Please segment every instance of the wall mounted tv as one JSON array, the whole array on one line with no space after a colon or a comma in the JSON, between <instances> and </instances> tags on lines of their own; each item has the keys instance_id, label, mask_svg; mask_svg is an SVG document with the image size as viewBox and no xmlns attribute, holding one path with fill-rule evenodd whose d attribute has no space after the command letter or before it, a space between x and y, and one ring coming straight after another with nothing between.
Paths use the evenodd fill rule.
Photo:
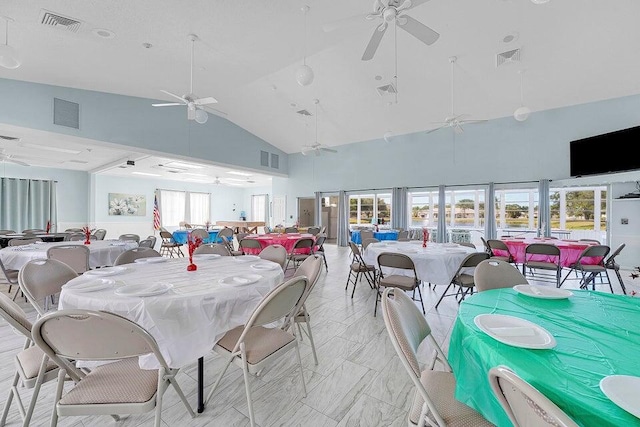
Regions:
<instances>
[{"instance_id":1,"label":"wall mounted tv","mask_svg":"<svg viewBox=\"0 0 640 427\"><path fill-rule=\"evenodd\" d=\"M640 169L640 156L635 155L633 147L640 143L640 126L630 128L586 138L570 142L570 175L574 177L627 171Z\"/></svg>"}]
</instances>

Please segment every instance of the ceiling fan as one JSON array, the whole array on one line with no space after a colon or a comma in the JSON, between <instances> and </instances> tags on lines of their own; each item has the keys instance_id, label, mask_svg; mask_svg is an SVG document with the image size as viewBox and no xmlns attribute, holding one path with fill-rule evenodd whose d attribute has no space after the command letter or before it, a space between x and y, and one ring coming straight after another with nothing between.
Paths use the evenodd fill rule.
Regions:
<instances>
[{"instance_id":1,"label":"ceiling fan","mask_svg":"<svg viewBox=\"0 0 640 427\"><path fill-rule=\"evenodd\" d=\"M301 154L306 155L313 152L317 156L323 152L337 153L337 150L331 148L324 144L318 143L318 108L319 100L314 98L315 110L315 142L310 145L304 145Z\"/></svg>"},{"instance_id":2,"label":"ceiling fan","mask_svg":"<svg viewBox=\"0 0 640 427\"><path fill-rule=\"evenodd\" d=\"M164 93L180 101L181 102L163 103L156 103L151 105L155 107L180 106L187 105L187 116L188 120L194 120L203 125L208 119L207 111L226 117L226 113L208 106L219 102L213 97L198 98L194 93L193 86L194 52L194 48L195 42L200 39L194 34L189 34L189 39L191 43L190 80L190 90L188 94L181 96L165 90L160 91Z\"/></svg>"},{"instance_id":3,"label":"ceiling fan","mask_svg":"<svg viewBox=\"0 0 640 427\"><path fill-rule=\"evenodd\" d=\"M29 164L16 159L15 159L13 155L5 153L4 149L0 149L0 162L7 162L17 164L23 166L30 166Z\"/></svg>"},{"instance_id":4,"label":"ceiling fan","mask_svg":"<svg viewBox=\"0 0 640 427\"><path fill-rule=\"evenodd\" d=\"M443 128L452 128L455 134L460 134L464 132L463 125L468 124L477 124L486 122L486 120L469 119L470 115L468 114L456 114L454 106L454 69L457 58L455 56L448 58L451 65L451 111L450 116L446 117L443 122L430 123L440 125L437 127L426 132L431 133L439 130Z\"/></svg>"},{"instance_id":5,"label":"ceiling fan","mask_svg":"<svg viewBox=\"0 0 640 427\"><path fill-rule=\"evenodd\" d=\"M377 25L367 46L362 57L363 61L371 60L374 56L389 25L393 23L419 40L427 45L431 45L437 41L439 37L439 33L406 14L407 11L415 7L428 1L429 0L374 0L373 7L373 13L356 15L348 18L324 25L323 30L327 32L346 27L366 21L376 21Z\"/></svg>"}]
</instances>

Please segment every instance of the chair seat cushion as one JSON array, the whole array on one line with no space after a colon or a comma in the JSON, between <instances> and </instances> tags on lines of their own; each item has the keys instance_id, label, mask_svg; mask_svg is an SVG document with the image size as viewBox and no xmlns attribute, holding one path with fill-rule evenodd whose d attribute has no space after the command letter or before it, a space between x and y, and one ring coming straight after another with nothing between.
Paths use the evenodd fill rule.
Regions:
<instances>
[{"instance_id":1,"label":"chair seat cushion","mask_svg":"<svg viewBox=\"0 0 640 427\"><path fill-rule=\"evenodd\" d=\"M38 346L32 346L18 353L16 357L26 378L27 379L31 379L37 377L41 364L44 353ZM46 368L46 373L57 368L57 365L49 359Z\"/></svg>"},{"instance_id":2,"label":"chair seat cushion","mask_svg":"<svg viewBox=\"0 0 640 427\"><path fill-rule=\"evenodd\" d=\"M416 279L412 277L400 275L391 275L384 277L379 280L379 285L383 287L396 287L405 290L413 290L417 284Z\"/></svg>"},{"instance_id":3,"label":"chair seat cushion","mask_svg":"<svg viewBox=\"0 0 640 427\"><path fill-rule=\"evenodd\" d=\"M293 335L278 328L266 328L261 326L257 326L250 329L245 338L245 347L248 363L252 365L257 364L295 339ZM233 350L244 329L242 325L229 331L218 341L217 345L230 352Z\"/></svg>"},{"instance_id":4,"label":"chair seat cushion","mask_svg":"<svg viewBox=\"0 0 640 427\"><path fill-rule=\"evenodd\" d=\"M158 371L141 369L138 363L138 358L134 357L111 363L97 367L78 383L59 401L59 405L106 404L129 403L144 403L154 398L158 384Z\"/></svg>"},{"instance_id":5,"label":"chair seat cushion","mask_svg":"<svg viewBox=\"0 0 640 427\"><path fill-rule=\"evenodd\" d=\"M551 262L539 261L526 261L526 266L530 268L534 268L550 270L556 270L559 268L557 264Z\"/></svg>"},{"instance_id":6,"label":"chair seat cushion","mask_svg":"<svg viewBox=\"0 0 640 427\"><path fill-rule=\"evenodd\" d=\"M363 265L359 263L352 263L350 267L350 269L354 272L356 272L375 271L375 266L371 265Z\"/></svg>"},{"instance_id":7,"label":"chair seat cushion","mask_svg":"<svg viewBox=\"0 0 640 427\"><path fill-rule=\"evenodd\" d=\"M605 272L606 270L607 269L603 266L599 265L582 265L580 269L586 273L596 273Z\"/></svg>"},{"instance_id":8,"label":"chair seat cushion","mask_svg":"<svg viewBox=\"0 0 640 427\"><path fill-rule=\"evenodd\" d=\"M476 427L493 426L485 418L473 409L455 399L454 394L456 382L452 373L439 371L426 370L422 372L420 380L440 416L442 417L448 427ZM418 422L424 401L418 391L416 390L413 403L409 415L409 419L414 425Z\"/></svg>"},{"instance_id":9,"label":"chair seat cushion","mask_svg":"<svg viewBox=\"0 0 640 427\"><path fill-rule=\"evenodd\" d=\"M472 275L463 273L463 274L458 275L455 280L455 284L465 287L473 287L474 285L474 276Z\"/></svg>"},{"instance_id":10,"label":"chair seat cushion","mask_svg":"<svg viewBox=\"0 0 640 427\"><path fill-rule=\"evenodd\" d=\"M508 256L492 255L490 258L493 260L498 260L511 263L513 262L513 260L512 258Z\"/></svg>"}]
</instances>

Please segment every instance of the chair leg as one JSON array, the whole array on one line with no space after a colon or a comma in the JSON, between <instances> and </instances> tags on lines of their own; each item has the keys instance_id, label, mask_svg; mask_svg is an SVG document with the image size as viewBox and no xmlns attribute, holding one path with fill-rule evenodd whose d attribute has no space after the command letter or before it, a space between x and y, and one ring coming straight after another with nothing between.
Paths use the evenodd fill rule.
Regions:
<instances>
[{"instance_id":1,"label":"chair leg","mask_svg":"<svg viewBox=\"0 0 640 427\"><path fill-rule=\"evenodd\" d=\"M165 371L164 367L158 370L158 385L156 395L156 401L155 414L154 427L161 427L162 403L163 399L163 395L166 388L166 382L164 381Z\"/></svg>"},{"instance_id":2,"label":"chair leg","mask_svg":"<svg viewBox=\"0 0 640 427\"><path fill-rule=\"evenodd\" d=\"M318 359L317 357L315 345L312 334L310 322L310 316L305 311L305 319L307 327L307 335L308 335L314 358L314 361L315 365L318 365Z\"/></svg>"},{"instance_id":3,"label":"chair leg","mask_svg":"<svg viewBox=\"0 0 640 427\"><path fill-rule=\"evenodd\" d=\"M560 288L562 285L567 279L570 274L571 274L572 270L574 270L577 277L577 270L571 269L565 276L562 280L557 287Z\"/></svg>"},{"instance_id":4,"label":"chair leg","mask_svg":"<svg viewBox=\"0 0 640 427\"><path fill-rule=\"evenodd\" d=\"M420 300L422 308L423 314L426 314L425 308L424 307L423 300L420 288L420 285L417 286L417 287Z\"/></svg>"},{"instance_id":5,"label":"chair leg","mask_svg":"<svg viewBox=\"0 0 640 427\"><path fill-rule=\"evenodd\" d=\"M66 370L61 368L58 373L58 377L54 402L51 420L51 427L57 427L58 419L57 408L57 404L60 400L62 396L66 374Z\"/></svg>"},{"instance_id":6,"label":"chair leg","mask_svg":"<svg viewBox=\"0 0 640 427\"><path fill-rule=\"evenodd\" d=\"M360 276L361 274L359 270L356 274L355 278L353 282L353 288L351 296L351 298L353 298L355 293L356 285L358 283L358 279Z\"/></svg>"},{"instance_id":7,"label":"chair leg","mask_svg":"<svg viewBox=\"0 0 640 427\"><path fill-rule=\"evenodd\" d=\"M621 276L618 269L616 269L614 270L616 274L622 290L624 295L626 295L626 289Z\"/></svg>"},{"instance_id":8,"label":"chair leg","mask_svg":"<svg viewBox=\"0 0 640 427\"><path fill-rule=\"evenodd\" d=\"M297 345L297 341L295 345L296 349L296 353L299 364L300 375L302 384L303 385L304 397L308 396L307 395L306 383L305 383L303 367L301 358L298 343Z\"/></svg>"},{"instance_id":9,"label":"chair leg","mask_svg":"<svg viewBox=\"0 0 640 427\"><path fill-rule=\"evenodd\" d=\"M169 383L174 387L174 389L186 407L191 417L195 419L196 415L188 401L185 396L184 393L174 377L173 376L169 378L168 379Z\"/></svg>"},{"instance_id":10,"label":"chair leg","mask_svg":"<svg viewBox=\"0 0 640 427\"><path fill-rule=\"evenodd\" d=\"M42 360L36 381L34 388L29 406L24 416L23 426L29 426L35 407L39 393L39 392L44 381L44 377L46 372L46 367L48 363L49 358L45 355Z\"/></svg>"},{"instance_id":11,"label":"chair leg","mask_svg":"<svg viewBox=\"0 0 640 427\"><path fill-rule=\"evenodd\" d=\"M237 355L238 354L234 353L232 354L231 354L221 373L219 374L218 378L209 393L205 401L205 406L208 404L214 393L221 381L228 368L233 360Z\"/></svg>"},{"instance_id":12,"label":"chair leg","mask_svg":"<svg viewBox=\"0 0 640 427\"><path fill-rule=\"evenodd\" d=\"M452 285L453 284L449 284L445 290L442 294L435 306L436 310L442 300L446 295L447 292Z\"/></svg>"},{"instance_id":13,"label":"chair leg","mask_svg":"<svg viewBox=\"0 0 640 427\"><path fill-rule=\"evenodd\" d=\"M13 382L8 395L3 411L2 417L0 420L0 427L3 427L6 423L7 416L13 399L13 396L19 381L19 373L16 371Z\"/></svg>"},{"instance_id":14,"label":"chair leg","mask_svg":"<svg viewBox=\"0 0 640 427\"><path fill-rule=\"evenodd\" d=\"M250 387L249 380L248 363L246 359L245 347L244 343L241 343L240 346L242 361L242 366L243 374L245 385L245 389L247 401L249 415L250 421L250 426L255 427L255 421ZM296 344L297 347L297 341Z\"/></svg>"},{"instance_id":15,"label":"chair leg","mask_svg":"<svg viewBox=\"0 0 640 427\"><path fill-rule=\"evenodd\" d=\"M297 326L299 332L300 340L301 342L303 339L303 334L302 329L299 322L295 322Z\"/></svg>"}]
</instances>

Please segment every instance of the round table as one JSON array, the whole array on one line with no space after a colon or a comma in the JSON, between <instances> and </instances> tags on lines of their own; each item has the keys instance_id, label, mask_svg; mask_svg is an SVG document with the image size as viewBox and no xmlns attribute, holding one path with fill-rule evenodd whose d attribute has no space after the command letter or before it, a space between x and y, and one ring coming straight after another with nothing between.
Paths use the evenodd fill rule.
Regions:
<instances>
[{"instance_id":1,"label":"round table","mask_svg":"<svg viewBox=\"0 0 640 427\"><path fill-rule=\"evenodd\" d=\"M490 389L487 375L490 368L500 365L506 365L550 399L581 426L640 426L640 420L617 406L606 397L599 388L599 382L603 377L616 374L640 376L640 298L590 291L572 290L574 296L560 300L549 300L523 296L510 288L479 292L465 299L461 304L450 340L448 357L457 381L455 397L478 411L490 421L499 426L511 426L509 420ZM548 330L558 342L554 349L534 350L514 347L498 342L481 331L474 323L475 316L486 313L510 315L531 321Z\"/></svg>"},{"instance_id":2,"label":"round table","mask_svg":"<svg viewBox=\"0 0 640 427\"><path fill-rule=\"evenodd\" d=\"M255 248L247 248L243 250L249 254L257 254L266 247L272 245L280 245L284 247L288 253L290 253L296 241L302 238L311 238L315 240L315 236L307 233L270 233L260 235L254 234L245 236L244 238L253 239L257 240L261 245L261 249ZM309 253L310 249L299 249L300 253Z\"/></svg>"},{"instance_id":3,"label":"round table","mask_svg":"<svg viewBox=\"0 0 640 427\"><path fill-rule=\"evenodd\" d=\"M172 233L173 238L176 243L186 244L188 239L189 231L185 230L177 230ZM219 230L208 230L209 238L202 242L205 243L221 243L222 241L220 238L218 241L217 237Z\"/></svg>"},{"instance_id":4,"label":"round table","mask_svg":"<svg viewBox=\"0 0 640 427\"><path fill-rule=\"evenodd\" d=\"M522 264L525 259L525 249L528 244L537 243L551 244L557 246L560 250L560 262L563 267L569 267L576 262L585 248L596 243L573 240L566 240L538 237L532 238L506 238L500 239L506 244L514 258L516 263ZM553 261L554 257L550 257L543 255L530 255L528 259L536 261ZM587 257L580 261L584 264L597 264L601 261L601 257ZM506 251L494 250L495 255L506 256Z\"/></svg>"},{"instance_id":5,"label":"round table","mask_svg":"<svg viewBox=\"0 0 640 427\"><path fill-rule=\"evenodd\" d=\"M373 231L373 237L381 241L386 240L398 240L398 231L394 230L383 230L379 231ZM351 233L351 241L360 246L361 242L360 230L352 230Z\"/></svg>"}]
</instances>

